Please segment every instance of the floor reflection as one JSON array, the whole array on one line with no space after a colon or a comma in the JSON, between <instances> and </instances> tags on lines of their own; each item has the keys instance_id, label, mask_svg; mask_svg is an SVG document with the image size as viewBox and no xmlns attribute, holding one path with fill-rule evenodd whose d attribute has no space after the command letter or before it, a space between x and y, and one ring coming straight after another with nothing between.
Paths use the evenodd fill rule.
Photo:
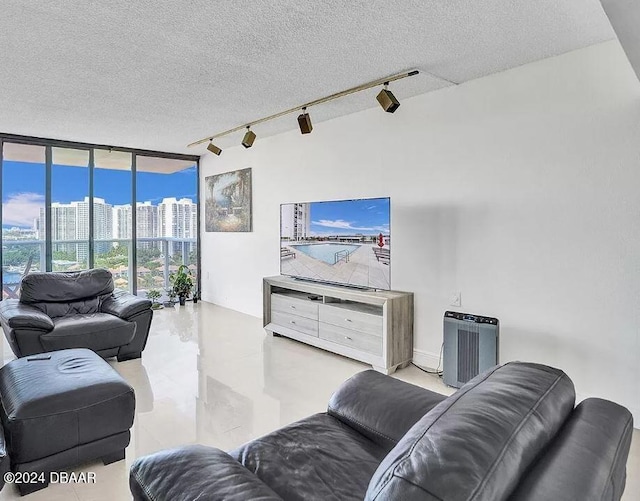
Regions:
<instances>
[{"instance_id":1,"label":"floor reflection","mask_svg":"<svg viewBox=\"0 0 640 501\"><path fill-rule=\"evenodd\" d=\"M331 394L340 383L357 372L368 369L366 365L283 338L274 338L265 334L261 319L206 303L156 310L147 344L142 359L119 363L112 359L108 362L134 387L136 394L136 415L125 460L105 467L100 463L84 465L75 471L95 471L98 481L96 485L56 485L29 496L29 500L107 500L130 499L128 488L128 469L135 458L164 449L192 443L199 443L229 450L291 422L317 412L323 412ZM400 377L432 385L441 384L412 368L396 373ZM0 494L0 500L19 498L13 486L6 486ZM0 353L5 362L14 358L5 340Z\"/></svg>"}]
</instances>

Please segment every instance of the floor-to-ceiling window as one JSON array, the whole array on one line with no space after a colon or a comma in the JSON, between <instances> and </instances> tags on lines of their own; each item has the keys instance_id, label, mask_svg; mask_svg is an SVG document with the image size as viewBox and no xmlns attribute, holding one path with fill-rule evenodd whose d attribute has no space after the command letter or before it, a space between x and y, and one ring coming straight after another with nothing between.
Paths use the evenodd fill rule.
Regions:
<instances>
[{"instance_id":1,"label":"floor-to-ceiling window","mask_svg":"<svg viewBox=\"0 0 640 501\"><path fill-rule=\"evenodd\" d=\"M2 173L2 266L3 298L18 298L20 282L23 275L33 270L46 270L45 249L45 236L44 227L40 225L45 216L46 171L45 166L45 147L7 142L3 144L2 155L3 162Z\"/></svg>"},{"instance_id":2,"label":"floor-to-ceiling window","mask_svg":"<svg viewBox=\"0 0 640 501\"><path fill-rule=\"evenodd\" d=\"M198 197L197 162L139 155L136 159L137 252L138 276L137 286L139 290L157 289L167 291L169 274L177 269L179 265L186 264L191 269L195 283L197 275Z\"/></svg>"},{"instance_id":3,"label":"floor-to-ceiling window","mask_svg":"<svg viewBox=\"0 0 640 501\"><path fill-rule=\"evenodd\" d=\"M52 263L51 270L56 271L75 271L89 268L90 199L89 194L89 158L90 154L88 149L74 149L53 147L52 152L51 181L51 199L50 214L51 220ZM46 221L40 221L40 225L46 228Z\"/></svg>"},{"instance_id":4,"label":"floor-to-ceiling window","mask_svg":"<svg viewBox=\"0 0 640 501\"><path fill-rule=\"evenodd\" d=\"M70 271L102 266L113 272L116 288L142 294L153 288L166 293L170 273L181 264L187 264L198 281L198 190L197 157L105 147L34 138L0 135L0 167L2 175L2 267L3 297L18 297L20 278L26 273L37 270Z\"/></svg>"},{"instance_id":5,"label":"floor-to-ceiling window","mask_svg":"<svg viewBox=\"0 0 640 501\"><path fill-rule=\"evenodd\" d=\"M132 154L128 152L95 149L94 154L94 208L93 212L94 228L94 266L109 269L113 275L116 288L123 290L132 291L132 284L130 274L130 266L132 231Z\"/></svg>"}]
</instances>

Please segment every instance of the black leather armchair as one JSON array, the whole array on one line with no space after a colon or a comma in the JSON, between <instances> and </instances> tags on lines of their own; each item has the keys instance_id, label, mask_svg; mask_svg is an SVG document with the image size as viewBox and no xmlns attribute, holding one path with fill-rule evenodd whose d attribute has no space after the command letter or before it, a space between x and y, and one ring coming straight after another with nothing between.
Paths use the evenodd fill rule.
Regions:
<instances>
[{"instance_id":1,"label":"black leather armchair","mask_svg":"<svg viewBox=\"0 0 640 501\"><path fill-rule=\"evenodd\" d=\"M45 352L73 348L89 348L105 358L115 356L121 361L140 357L146 343L153 313L150 301L121 291L115 291L111 273L104 269L93 269L79 272L63 273L36 272L27 275L22 279L20 299L6 299L0 303L0 323L14 354L19 357Z\"/></svg>"}]
</instances>

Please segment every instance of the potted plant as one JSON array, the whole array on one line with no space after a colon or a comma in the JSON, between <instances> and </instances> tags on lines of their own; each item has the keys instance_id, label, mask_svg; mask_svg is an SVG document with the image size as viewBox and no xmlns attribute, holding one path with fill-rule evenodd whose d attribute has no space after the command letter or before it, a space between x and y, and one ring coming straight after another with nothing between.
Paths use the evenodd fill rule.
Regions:
<instances>
[{"instance_id":1,"label":"potted plant","mask_svg":"<svg viewBox=\"0 0 640 501\"><path fill-rule=\"evenodd\" d=\"M166 290L168 298L168 300L164 302L164 306L169 307L171 307L175 304L176 300L175 300L177 295L176 294L172 288L170 288Z\"/></svg>"},{"instance_id":2,"label":"potted plant","mask_svg":"<svg viewBox=\"0 0 640 501\"><path fill-rule=\"evenodd\" d=\"M152 304L152 309L158 309L162 308L162 306L159 302L158 300L161 296L161 292L156 289L152 289L146 292L146 297L151 300Z\"/></svg>"},{"instance_id":3,"label":"potted plant","mask_svg":"<svg viewBox=\"0 0 640 501\"><path fill-rule=\"evenodd\" d=\"M190 294L194 286L191 271L186 265L182 264L178 268L176 272L170 274L170 281L173 291L178 298L181 306L185 304L185 300Z\"/></svg>"},{"instance_id":4,"label":"potted plant","mask_svg":"<svg viewBox=\"0 0 640 501\"><path fill-rule=\"evenodd\" d=\"M200 298L200 296L196 286L194 286L192 293L193 303L196 304Z\"/></svg>"}]
</instances>

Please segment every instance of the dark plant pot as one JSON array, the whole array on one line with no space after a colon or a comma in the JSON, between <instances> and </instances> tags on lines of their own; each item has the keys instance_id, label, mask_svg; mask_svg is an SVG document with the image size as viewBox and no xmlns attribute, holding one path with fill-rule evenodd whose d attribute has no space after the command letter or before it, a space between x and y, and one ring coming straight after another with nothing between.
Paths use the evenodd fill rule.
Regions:
<instances>
[{"instance_id":1,"label":"dark plant pot","mask_svg":"<svg viewBox=\"0 0 640 501\"><path fill-rule=\"evenodd\" d=\"M186 296L180 296L179 298L179 302L180 306L184 306L186 301Z\"/></svg>"},{"instance_id":2,"label":"dark plant pot","mask_svg":"<svg viewBox=\"0 0 640 501\"><path fill-rule=\"evenodd\" d=\"M193 298L193 303L196 304L197 304L198 300L198 298L199 297L195 296Z\"/></svg>"}]
</instances>

